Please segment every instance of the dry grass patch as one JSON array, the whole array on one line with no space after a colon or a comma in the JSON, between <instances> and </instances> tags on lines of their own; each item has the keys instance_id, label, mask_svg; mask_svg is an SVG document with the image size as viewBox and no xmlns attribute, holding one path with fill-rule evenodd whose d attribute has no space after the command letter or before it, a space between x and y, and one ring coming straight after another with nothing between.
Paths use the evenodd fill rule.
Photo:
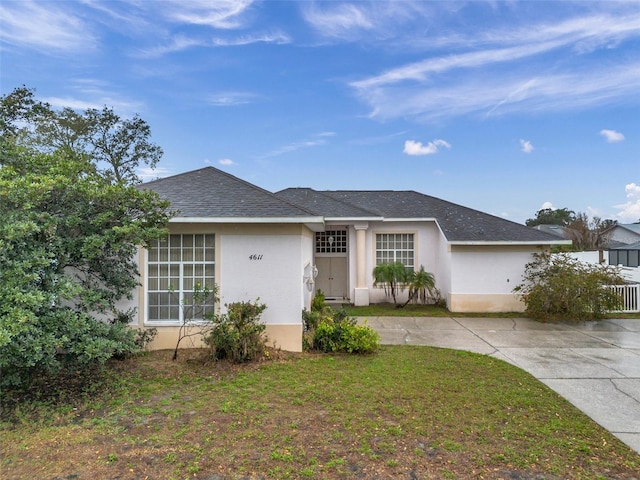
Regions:
<instances>
[{"instance_id":1,"label":"dry grass patch","mask_svg":"<svg viewBox=\"0 0 640 480\"><path fill-rule=\"evenodd\" d=\"M632 478L640 468L640 457L526 372L491 357L434 347L385 347L374 356L291 355L273 351L270 360L243 366L203 362L196 351L183 352L178 362L170 362L171 352L154 352L146 356L110 364L99 387L48 403L43 397L11 404L6 397L0 434L0 467L4 478L79 479L128 479L161 478L172 479L297 478L333 479L356 478L517 478L521 479Z\"/></svg>"}]
</instances>

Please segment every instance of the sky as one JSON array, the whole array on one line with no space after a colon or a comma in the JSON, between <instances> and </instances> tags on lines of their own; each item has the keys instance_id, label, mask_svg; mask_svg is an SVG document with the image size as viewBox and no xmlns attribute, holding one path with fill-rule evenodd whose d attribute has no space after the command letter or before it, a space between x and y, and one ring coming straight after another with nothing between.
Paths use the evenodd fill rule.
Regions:
<instances>
[{"instance_id":1,"label":"sky","mask_svg":"<svg viewBox=\"0 0 640 480\"><path fill-rule=\"evenodd\" d=\"M57 108L111 108L124 119L137 114L151 126L152 138L165 152L155 171L140 170L140 176L151 180L212 165L272 192L291 187L309 187L320 190L414 190L522 223L543 208L563 208L625 223L640 221L640 1L383 1L121 0L1 0L0 5L0 93L4 95L23 85L36 90L36 96Z\"/></svg>"}]
</instances>

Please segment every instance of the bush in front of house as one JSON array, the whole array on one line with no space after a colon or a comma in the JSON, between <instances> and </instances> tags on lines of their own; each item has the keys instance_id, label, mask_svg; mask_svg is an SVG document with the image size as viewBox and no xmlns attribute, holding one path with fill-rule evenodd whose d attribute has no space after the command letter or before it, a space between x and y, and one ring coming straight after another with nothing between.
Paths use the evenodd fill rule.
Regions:
<instances>
[{"instance_id":1,"label":"bush in front of house","mask_svg":"<svg viewBox=\"0 0 640 480\"><path fill-rule=\"evenodd\" d=\"M211 329L204 338L205 344L209 346L213 359L226 359L236 363L243 363L256 360L264 354L266 343L266 338L263 334L267 326L259 320L263 312L267 307L265 304L259 303L259 299L254 302L250 301L227 304L227 313L213 316Z\"/></svg>"},{"instance_id":2,"label":"bush in front of house","mask_svg":"<svg viewBox=\"0 0 640 480\"><path fill-rule=\"evenodd\" d=\"M532 318L543 321L552 320L575 321L595 320L603 318L608 312L619 308L620 300L619 296L607 286L623 283L617 268L603 265L594 265L581 262L567 254L538 253L534 255L534 260L525 266L524 282L516 287L513 291L521 295L526 307L525 313Z\"/></svg>"},{"instance_id":3,"label":"bush in front of house","mask_svg":"<svg viewBox=\"0 0 640 480\"><path fill-rule=\"evenodd\" d=\"M304 350L314 350L327 353L338 352L366 354L375 352L379 347L380 338L377 332L370 327L356 324L355 318L349 317L343 309L336 311L326 304L322 292L318 292L312 303L311 310L304 310L302 314L304 323L303 346Z\"/></svg>"}]
</instances>

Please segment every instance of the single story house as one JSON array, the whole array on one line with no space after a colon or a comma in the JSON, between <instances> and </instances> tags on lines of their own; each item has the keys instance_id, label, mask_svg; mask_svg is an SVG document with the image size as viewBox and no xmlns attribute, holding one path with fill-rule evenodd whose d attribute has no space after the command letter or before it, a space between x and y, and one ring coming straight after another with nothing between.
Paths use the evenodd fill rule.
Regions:
<instances>
[{"instance_id":1,"label":"single story house","mask_svg":"<svg viewBox=\"0 0 640 480\"><path fill-rule=\"evenodd\" d=\"M609 257L608 260L610 265L619 265L627 267L640 267L640 241L635 243L627 245L623 245L610 249L608 253Z\"/></svg>"},{"instance_id":2,"label":"single story house","mask_svg":"<svg viewBox=\"0 0 640 480\"><path fill-rule=\"evenodd\" d=\"M640 241L640 223L624 224L619 224L619 223L612 226L605 231L608 240L609 248L612 248L636 243Z\"/></svg>"},{"instance_id":3,"label":"single story house","mask_svg":"<svg viewBox=\"0 0 640 480\"><path fill-rule=\"evenodd\" d=\"M197 284L219 287L220 304L207 307L223 311L227 303L259 299L268 306L262 316L270 343L288 351L300 351L302 331L301 311L309 308L314 293L320 288L328 298L360 305L386 301L383 289L373 287L372 270L381 262L400 261L410 268L423 268L434 274L437 286L452 312L483 312L522 311L524 306L512 289L521 282L525 265L534 253L551 246L570 242L516 223L413 191L318 191L308 188L292 188L272 193L215 168L209 167L142 184L141 188L153 190L169 201L178 214L169 222L170 235L140 253L141 286L131 305L137 308L137 328L156 327L159 332L151 348L170 348L174 346L185 310L181 305Z\"/></svg>"}]
</instances>

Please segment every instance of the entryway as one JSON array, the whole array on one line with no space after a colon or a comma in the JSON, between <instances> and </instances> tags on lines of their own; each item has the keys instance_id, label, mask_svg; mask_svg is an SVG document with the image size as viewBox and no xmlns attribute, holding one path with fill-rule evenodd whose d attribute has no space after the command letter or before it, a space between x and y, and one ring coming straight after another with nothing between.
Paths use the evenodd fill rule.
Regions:
<instances>
[{"instance_id":1,"label":"entryway","mask_svg":"<svg viewBox=\"0 0 640 480\"><path fill-rule=\"evenodd\" d=\"M330 300L334 299L343 300L348 298L348 262L347 249L348 233L347 228L333 228L325 231L316 233L315 246L315 264L318 270L318 274L316 278L316 288L324 293L326 299Z\"/></svg>"}]
</instances>

